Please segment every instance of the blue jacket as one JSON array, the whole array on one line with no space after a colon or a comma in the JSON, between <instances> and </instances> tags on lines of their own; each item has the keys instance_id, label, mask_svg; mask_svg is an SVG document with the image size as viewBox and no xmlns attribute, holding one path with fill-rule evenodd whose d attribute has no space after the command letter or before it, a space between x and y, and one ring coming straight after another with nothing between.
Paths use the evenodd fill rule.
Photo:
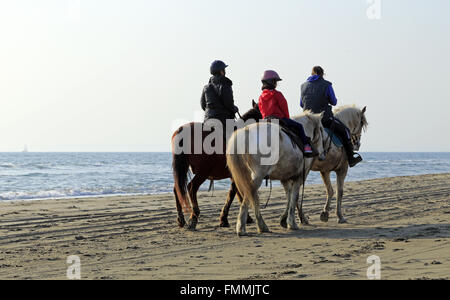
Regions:
<instances>
[{"instance_id":1,"label":"blue jacket","mask_svg":"<svg viewBox=\"0 0 450 300\"><path fill-rule=\"evenodd\" d=\"M333 106L336 106L338 101L335 95L334 89L333 88L331 84L328 90L326 95L329 99L329 103ZM312 82L313 82L319 79L321 77L317 75L315 75L310 77L309 77L307 81ZM303 102L301 96L300 97L300 105L302 108L304 107Z\"/></svg>"}]
</instances>

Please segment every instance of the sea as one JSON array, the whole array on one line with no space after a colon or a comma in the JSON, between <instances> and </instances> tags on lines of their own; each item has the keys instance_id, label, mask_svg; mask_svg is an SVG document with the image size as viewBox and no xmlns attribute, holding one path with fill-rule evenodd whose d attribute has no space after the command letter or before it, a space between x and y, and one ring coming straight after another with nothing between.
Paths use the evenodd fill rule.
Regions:
<instances>
[{"instance_id":1,"label":"sea","mask_svg":"<svg viewBox=\"0 0 450 300\"><path fill-rule=\"evenodd\" d=\"M55 199L86 197L95 197L117 195L146 195L168 193L173 191L173 182L170 153L30 153L0 153L0 201ZM365 161L349 171L347 181L357 181L389 177L445 173L450 173L450 153L381 153L367 152L362 154ZM307 184L316 184L321 183L320 173L314 172L309 175ZM215 182L215 190L229 189L229 180ZM202 186L202 190L207 190L209 186L208 182Z\"/></svg>"}]
</instances>

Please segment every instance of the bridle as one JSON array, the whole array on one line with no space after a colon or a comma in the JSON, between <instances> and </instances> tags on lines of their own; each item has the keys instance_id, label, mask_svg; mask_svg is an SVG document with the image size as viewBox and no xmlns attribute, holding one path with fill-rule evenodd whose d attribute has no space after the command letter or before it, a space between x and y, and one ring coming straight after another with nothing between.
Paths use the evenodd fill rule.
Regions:
<instances>
[{"instance_id":1,"label":"bridle","mask_svg":"<svg viewBox=\"0 0 450 300\"><path fill-rule=\"evenodd\" d=\"M351 142L354 147L356 146L360 146L361 140L362 135L360 131L359 133L352 134L351 138Z\"/></svg>"},{"instance_id":2,"label":"bridle","mask_svg":"<svg viewBox=\"0 0 450 300\"><path fill-rule=\"evenodd\" d=\"M322 139L322 146L325 148L324 146L325 144L323 140L323 128L318 129L320 130L319 134L315 135L314 139L312 140L311 141L312 144L315 145L317 144L319 139Z\"/></svg>"},{"instance_id":3,"label":"bridle","mask_svg":"<svg viewBox=\"0 0 450 300\"><path fill-rule=\"evenodd\" d=\"M364 115L361 119L359 128L353 133L351 135L351 142L353 146L359 148L361 145L362 132L364 124L363 125L363 121Z\"/></svg>"}]
</instances>

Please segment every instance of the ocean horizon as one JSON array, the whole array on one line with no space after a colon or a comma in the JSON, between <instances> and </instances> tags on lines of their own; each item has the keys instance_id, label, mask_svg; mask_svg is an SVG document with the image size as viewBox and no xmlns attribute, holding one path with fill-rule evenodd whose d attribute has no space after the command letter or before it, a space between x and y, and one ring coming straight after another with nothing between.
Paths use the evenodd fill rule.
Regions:
<instances>
[{"instance_id":1,"label":"ocean horizon","mask_svg":"<svg viewBox=\"0 0 450 300\"><path fill-rule=\"evenodd\" d=\"M0 201L55 199L128 195L146 195L171 193L173 188L173 180L171 166L171 153L166 152L10 152L0 152ZM389 177L421 175L429 174L450 173L450 152L361 152L365 161L349 171L347 181L357 181ZM313 172L308 177L307 184L318 184L322 183L319 172ZM230 180L216 181L215 190L229 189ZM206 182L201 189L206 191L210 182ZM274 182L274 186L279 186L278 182Z\"/></svg>"}]
</instances>

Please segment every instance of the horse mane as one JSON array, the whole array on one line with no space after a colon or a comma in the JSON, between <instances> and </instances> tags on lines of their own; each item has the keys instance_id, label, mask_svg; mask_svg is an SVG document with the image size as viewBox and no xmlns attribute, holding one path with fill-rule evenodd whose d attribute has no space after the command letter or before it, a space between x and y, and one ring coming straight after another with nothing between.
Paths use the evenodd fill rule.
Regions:
<instances>
[{"instance_id":1,"label":"horse mane","mask_svg":"<svg viewBox=\"0 0 450 300\"><path fill-rule=\"evenodd\" d=\"M312 111L308 110L307 110L302 113L302 114L292 117L293 119L298 121L299 119L303 117L307 117L311 119L312 120L317 123L321 123L322 118L323 114L314 114Z\"/></svg>"},{"instance_id":2,"label":"horse mane","mask_svg":"<svg viewBox=\"0 0 450 300\"><path fill-rule=\"evenodd\" d=\"M337 118L345 124L349 125L351 127L355 127L359 125L353 123L357 122L361 122L359 121L362 120L362 126L364 131L366 131L368 126L368 122L366 118L365 114L362 113L362 110L355 105L354 104L352 105L340 106L334 110L334 113L336 117Z\"/></svg>"}]
</instances>

